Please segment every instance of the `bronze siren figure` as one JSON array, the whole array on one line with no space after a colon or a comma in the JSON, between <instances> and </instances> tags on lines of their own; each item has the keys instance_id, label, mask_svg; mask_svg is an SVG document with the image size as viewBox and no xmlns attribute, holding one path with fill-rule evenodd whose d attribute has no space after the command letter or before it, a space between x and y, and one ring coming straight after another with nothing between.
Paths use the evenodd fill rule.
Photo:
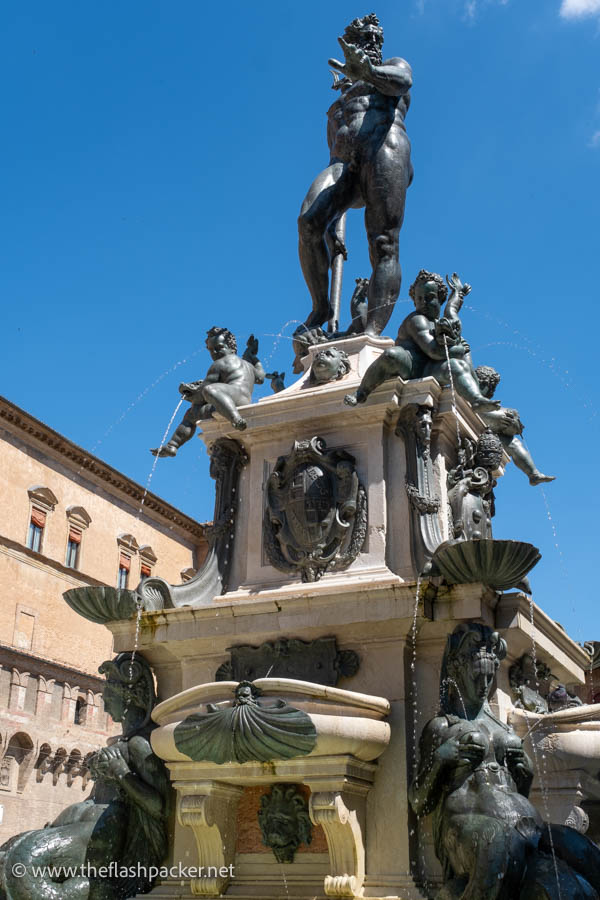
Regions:
<instances>
[{"instance_id":1,"label":"bronze siren figure","mask_svg":"<svg viewBox=\"0 0 600 900\"><path fill-rule=\"evenodd\" d=\"M500 661L507 655L506 641L490 628L478 623L459 624L449 636L442 664L440 690L440 711L423 729L419 748L420 766L408 793L411 805L418 817L432 814L436 855L442 864L444 883L435 900L575 900L592 900L600 896L600 849L586 837L566 825L546 824L528 798L533 778L532 765L516 732L492 713L488 700Z\"/></svg>"}]
</instances>

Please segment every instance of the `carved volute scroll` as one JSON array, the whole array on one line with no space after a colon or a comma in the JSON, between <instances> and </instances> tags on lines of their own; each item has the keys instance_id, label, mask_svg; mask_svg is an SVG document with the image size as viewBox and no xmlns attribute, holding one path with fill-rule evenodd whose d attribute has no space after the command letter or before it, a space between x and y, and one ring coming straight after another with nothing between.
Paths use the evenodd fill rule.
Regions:
<instances>
[{"instance_id":1,"label":"carved volute scroll","mask_svg":"<svg viewBox=\"0 0 600 900\"><path fill-rule=\"evenodd\" d=\"M232 877L237 833L236 820L238 804L244 788L218 782L208 782L194 787L194 792L189 791L189 786L174 784L178 789L177 818L180 825L190 827L193 831L197 846L198 858L197 865L207 872L206 877L198 877L191 880L191 893L196 896L219 896L225 891ZM226 869L230 871L223 875Z\"/></svg>"},{"instance_id":2,"label":"carved volute scroll","mask_svg":"<svg viewBox=\"0 0 600 900\"><path fill-rule=\"evenodd\" d=\"M360 895L365 877L365 849L362 829L357 810L349 808L343 793L338 791L312 793L308 804L312 823L323 826L328 846L331 872L324 880L324 889L327 896L353 898ZM363 798L356 796L355 800L360 804Z\"/></svg>"},{"instance_id":3,"label":"carved volute scroll","mask_svg":"<svg viewBox=\"0 0 600 900\"><path fill-rule=\"evenodd\" d=\"M195 576L182 585L172 586L157 578L148 578L139 586L138 591L142 598L144 609L161 608L157 603L159 594L164 601L164 607L197 606L207 603L214 597L226 592L233 554L235 534L235 520L238 503L238 492L240 472L250 459L242 445L233 439L223 438L216 441L210 449L210 475L216 481L213 524L208 532L209 548L205 561Z\"/></svg>"}]
</instances>

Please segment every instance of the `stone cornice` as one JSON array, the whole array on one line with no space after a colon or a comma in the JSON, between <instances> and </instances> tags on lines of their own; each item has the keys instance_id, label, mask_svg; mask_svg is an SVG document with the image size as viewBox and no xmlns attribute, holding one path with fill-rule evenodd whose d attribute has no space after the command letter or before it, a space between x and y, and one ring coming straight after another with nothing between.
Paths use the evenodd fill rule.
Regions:
<instances>
[{"instance_id":1,"label":"stone cornice","mask_svg":"<svg viewBox=\"0 0 600 900\"><path fill-rule=\"evenodd\" d=\"M14 668L21 672L26 671L33 677L41 675L46 679L54 679L60 683L66 682L72 685L78 685L81 690L90 690L94 693L100 693L104 687L105 679L66 665L58 661L52 660L24 650L2 644L0 644L0 667L10 670Z\"/></svg>"},{"instance_id":2,"label":"stone cornice","mask_svg":"<svg viewBox=\"0 0 600 900\"><path fill-rule=\"evenodd\" d=\"M131 506L141 502L145 492L143 487L120 472L86 451L0 395L0 423L27 443L35 445L50 455L61 458L65 466L82 471L87 478L100 484L110 493L124 500ZM197 541L204 537L204 525L194 520L149 491L145 496L144 505L145 515L175 528L179 535Z\"/></svg>"}]
</instances>

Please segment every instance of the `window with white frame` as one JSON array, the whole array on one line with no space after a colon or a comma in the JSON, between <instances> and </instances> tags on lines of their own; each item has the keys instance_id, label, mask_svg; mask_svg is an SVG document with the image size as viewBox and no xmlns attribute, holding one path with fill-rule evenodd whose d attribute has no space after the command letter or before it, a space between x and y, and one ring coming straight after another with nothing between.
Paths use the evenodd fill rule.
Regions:
<instances>
[{"instance_id":1,"label":"window with white frame","mask_svg":"<svg viewBox=\"0 0 600 900\"><path fill-rule=\"evenodd\" d=\"M44 534L47 525L48 517L53 511L58 502L57 498L50 488L40 485L33 485L27 491L30 502L30 507L26 538L26 547L36 552L43 552Z\"/></svg>"},{"instance_id":2,"label":"window with white frame","mask_svg":"<svg viewBox=\"0 0 600 900\"><path fill-rule=\"evenodd\" d=\"M79 552L81 543L82 533L79 529L71 526L69 530L67 545L65 564L68 568L79 569Z\"/></svg>"},{"instance_id":3,"label":"window with white frame","mask_svg":"<svg viewBox=\"0 0 600 900\"><path fill-rule=\"evenodd\" d=\"M91 518L85 509L81 506L71 505L66 510L68 530L67 533L67 542L65 554L65 566L77 570L81 569L81 556L83 537L84 532L89 526L91 522Z\"/></svg>"},{"instance_id":4,"label":"window with white frame","mask_svg":"<svg viewBox=\"0 0 600 900\"><path fill-rule=\"evenodd\" d=\"M119 553L119 562L117 576L117 587L123 589L127 588L129 584L129 579L132 563L132 557L137 554L140 548L134 536L129 533L120 533L117 538L117 542Z\"/></svg>"},{"instance_id":5,"label":"window with white frame","mask_svg":"<svg viewBox=\"0 0 600 900\"><path fill-rule=\"evenodd\" d=\"M46 512L35 507L32 507L30 517L26 546L30 549L37 552L42 552L43 535L46 522Z\"/></svg>"},{"instance_id":6,"label":"window with white frame","mask_svg":"<svg viewBox=\"0 0 600 900\"><path fill-rule=\"evenodd\" d=\"M131 556L124 552L120 552L117 582L117 587L121 589L126 589L128 585L129 575L131 567Z\"/></svg>"},{"instance_id":7,"label":"window with white frame","mask_svg":"<svg viewBox=\"0 0 600 900\"><path fill-rule=\"evenodd\" d=\"M151 546L146 544L139 547L140 565L140 583L144 581L152 575L153 569L157 561L157 557Z\"/></svg>"}]
</instances>

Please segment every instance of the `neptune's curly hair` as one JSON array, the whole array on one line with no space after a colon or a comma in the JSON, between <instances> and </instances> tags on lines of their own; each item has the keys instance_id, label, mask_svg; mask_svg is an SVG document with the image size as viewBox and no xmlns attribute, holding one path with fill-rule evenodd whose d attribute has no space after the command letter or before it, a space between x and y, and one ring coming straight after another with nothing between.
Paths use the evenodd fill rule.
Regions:
<instances>
[{"instance_id":1,"label":"neptune's curly hair","mask_svg":"<svg viewBox=\"0 0 600 900\"><path fill-rule=\"evenodd\" d=\"M344 35L344 40L348 43L355 45L360 43L361 34L370 26L374 27L379 37L380 47L383 43L383 30L380 25L379 19L374 12L363 17L357 17L345 28Z\"/></svg>"}]
</instances>

